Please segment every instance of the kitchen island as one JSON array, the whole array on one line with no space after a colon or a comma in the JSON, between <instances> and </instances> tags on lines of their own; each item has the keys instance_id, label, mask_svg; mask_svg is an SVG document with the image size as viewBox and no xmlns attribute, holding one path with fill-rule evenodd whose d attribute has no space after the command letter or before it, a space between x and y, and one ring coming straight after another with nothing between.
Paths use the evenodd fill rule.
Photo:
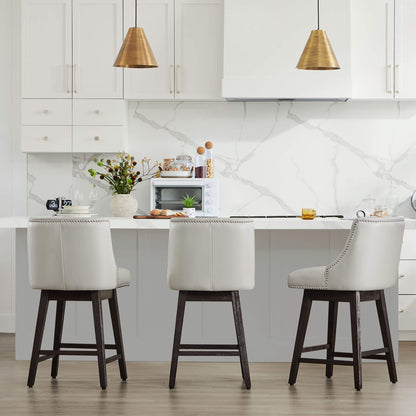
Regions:
<instances>
[{"instance_id":1,"label":"kitchen island","mask_svg":"<svg viewBox=\"0 0 416 416\"><path fill-rule=\"evenodd\" d=\"M335 259L343 247L353 220L329 219L304 220L298 219L255 219L256 239L256 286L254 290L241 293L244 320L249 357L249 361L290 361L297 327L302 291L287 288L287 276L293 270L304 267L324 265ZM114 248L117 264L131 270L132 280L130 287L119 289L119 304L127 360L154 361L170 361L176 310L177 292L168 289L166 277L169 220L141 220L110 218ZM16 359L29 359L31 351L40 291L31 289L28 282L26 237L28 219L20 218L0 218L0 228L14 228L16 232ZM187 307L183 332L183 343L225 343L234 341L235 333L230 304L218 303L190 303ZM63 338L64 342L94 342L94 335L91 306L85 303L71 303L67 305ZM374 302L362 303L362 349L379 348L382 344ZM305 345L325 343L326 338L327 304L317 302L312 309L309 328ZM341 304L339 313L337 349L341 351L350 351L350 337L349 314L346 304ZM397 359L398 325L397 286L386 291L386 295L393 341ZM44 337L45 347L52 345L54 312L55 306L52 302L49 312ZM113 340L108 309L104 307L105 332L108 342ZM416 229L416 220L406 220L406 229Z\"/></svg>"}]
</instances>

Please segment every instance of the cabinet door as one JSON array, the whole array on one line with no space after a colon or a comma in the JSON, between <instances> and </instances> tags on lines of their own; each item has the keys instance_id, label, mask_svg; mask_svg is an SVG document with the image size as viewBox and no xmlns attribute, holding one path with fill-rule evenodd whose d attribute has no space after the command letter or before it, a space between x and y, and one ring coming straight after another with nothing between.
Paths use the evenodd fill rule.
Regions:
<instances>
[{"instance_id":1,"label":"cabinet door","mask_svg":"<svg viewBox=\"0 0 416 416\"><path fill-rule=\"evenodd\" d=\"M123 40L123 0L74 0L74 9L73 25L74 29L73 50L73 80L74 98L123 98L123 71L112 66L115 60Z\"/></svg>"},{"instance_id":2,"label":"cabinet door","mask_svg":"<svg viewBox=\"0 0 416 416\"><path fill-rule=\"evenodd\" d=\"M352 99L394 99L394 0L351 0L351 62L352 84Z\"/></svg>"},{"instance_id":3,"label":"cabinet door","mask_svg":"<svg viewBox=\"0 0 416 416\"><path fill-rule=\"evenodd\" d=\"M311 31L317 28L316 0L225 0L224 31L224 73L222 96L232 98L272 98L310 98L317 99L346 98L351 96L350 2L346 0L320 0L320 19L321 29L325 30L341 68L340 70L320 71L297 70L296 66L303 51Z\"/></svg>"},{"instance_id":4,"label":"cabinet door","mask_svg":"<svg viewBox=\"0 0 416 416\"><path fill-rule=\"evenodd\" d=\"M22 0L22 98L63 98L72 96L71 69L72 62L71 51L72 47L71 10L71 0Z\"/></svg>"},{"instance_id":5,"label":"cabinet door","mask_svg":"<svg viewBox=\"0 0 416 416\"><path fill-rule=\"evenodd\" d=\"M410 99L414 100L416 97L416 79L415 75L416 71L416 4L414 0L396 0L396 51L395 74L395 95L397 99Z\"/></svg>"},{"instance_id":6,"label":"cabinet door","mask_svg":"<svg viewBox=\"0 0 416 416\"><path fill-rule=\"evenodd\" d=\"M116 153L125 150L125 130L123 126L73 126L73 145L72 152L91 153Z\"/></svg>"},{"instance_id":7,"label":"cabinet door","mask_svg":"<svg viewBox=\"0 0 416 416\"><path fill-rule=\"evenodd\" d=\"M125 82L124 95L126 99L149 99L162 100L174 98L174 35L174 19L173 0L141 0L139 3L138 14L138 26L143 28L156 60L158 64L158 68L137 68L125 69ZM135 12L134 0L125 0L125 33L127 33L129 27L134 26L134 10Z\"/></svg>"},{"instance_id":8,"label":"cabinet door","mask_svg":"<svg viewBox=\"0 0 416 416\"><path fill-rule=\"evenodd\" d=\"M22 152L37 153L67 153L72 151L72 126L23 126L21 132L21 142Z\"/></svg>"},{"instance_id":9,"label":"cabinet door","mask_svg":"<svg viewBox=\"0 0 416 416\"><path fill-rule=\"evenodd\" d=\"M221 98L221 87L223 58L223 0L175 0L175 99L217 100Z\"/></svg>"}]
</instances>

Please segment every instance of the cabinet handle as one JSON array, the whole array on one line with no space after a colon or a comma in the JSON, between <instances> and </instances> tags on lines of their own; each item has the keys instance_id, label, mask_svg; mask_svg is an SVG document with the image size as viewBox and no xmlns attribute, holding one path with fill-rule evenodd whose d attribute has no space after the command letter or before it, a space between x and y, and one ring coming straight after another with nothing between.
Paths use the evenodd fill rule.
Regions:
<instances>
[{"instance_id":1,"label":"cabinet handle","mask_svg":"<svg viewBox=\"0 0 416 416\"><path fill-rule=\"evenodd\" d=\"M178 94L180 93L179 78L179 69L181 68L180 65L178 65L176 66L175 77L175 81L176 93Z\"/></svg>"},{"instance_id":2,"label":"cabinet handle","mask_svg":"<svg viewBox=\"0 0 416 416\"><path fill-rule=\"evenodd\" d=\"M49 110L48 109L44 109L43 112L46 116L49 112Z\"/></svg>"},{"instance_id":3,"label":"cabinet handle","mask_svg":"<svg viewBox=\"0 0 416 416\"><path fill-rule=\"evenodd\" d=\"M395 92L398 93L399 93L399 65L396 65L395 68Z\"/></svg>"},{"instance_id":4,"label":"cabinet handle","mask_svg":"<svg viewBox=\"0 0 416 416\"><path fill-rule=\"evenodd\" d=\"M98 114L96 115L100 114L100 110L98 108L96 111L95 109L95 114Z\"/></svg>"},{"instance_id":5,"label":"cabinet handle","mask_svg":"<svg viewBox=\"0 0 416 416\"><path fill-rule=\"evenodd\" d=\"M392 92L392 65L388 65L387 68L387 93L391 94Z\"/></svg>"},{"instance_id":6,"label":"cabinet handle","mask_svg":"<svg viewBox=\"0 0 416 416\"><path fill-rule=\"evenodd\" d=\"M70 94L71 92L70 75L70 70L71 66L69 64L67 65L66 66L66 79L67 93Z\"/></svg>"},{"instance_id":7,"label":"cabinet handle","mask_svg":"<svg viewBox=\"0 0 416 416\"><path fill-rule=\"evenodd\" d=\"M49 137L48 136L44 136L43 139L44 141L48 141L49 139Z\"/></svg>"},{"instance_id":8,"label":"cabinet handle","mask_svg":"<svg viewBox=\"0 0 416 416\"><path fill-rule=\"evenodd\" d=\"M170 65L169 71L170 69L169 76L169 93L172 94L173 92L173 79L174 65Z\"/></svg>"},{"instance_id":9,"label":"cabinet handle","mask_svg":"<svg viewBox=\"0 0 416 416\"><path fill-rule=\"evenodd\" d=\"M73 66L73 70L74 86L74 93L78 93L77 82L77 66L75 63Z\"/></svg>"},{"instance_id":10,"label":"cabinet handle","mask_svg":"<svg viewBox=\"0 0 416 416\"><path fill-rule=\"evenodd\" d=\"M400 274L399 277L399 279L401 279L405 277L405 275L404 274Z\"/></svg>"},{"instance_id":11,"label":"cabinet handle","mask_svg":"<svg viewBox=\"0 0 416 416\"><path fill-rule=\"evenodd\" d=\"M398 313L404 313L405 312L404 309L402 309L398 311L400 312Z\"/></svg>"},{"instance_id":12,"label":"cabinet handle","mask_svg":"<svg viewBox=\"0 0 416 416\"><path fill-rule=\"evenodd\" d=\"M94 139L95 141L99 141L100 140L99 136L95 136Z\"/></svg>"}]
</instances>

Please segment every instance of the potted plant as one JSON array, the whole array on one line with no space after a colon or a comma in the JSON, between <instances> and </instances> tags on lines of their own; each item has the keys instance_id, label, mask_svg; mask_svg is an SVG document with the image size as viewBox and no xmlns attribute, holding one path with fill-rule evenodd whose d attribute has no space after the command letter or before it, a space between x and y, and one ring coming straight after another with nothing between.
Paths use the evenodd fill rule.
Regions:
<instances>
[{"instance_id":1,"label":"potted plant","mask_svg":"<svg viewBox=\"0 0 416 416\"><path fill-rule=\"evenodd\" d=\"M196 196L197 195L195 195L191 197L187 194L187 195L183 197L183 206L184 204L183 212L190 218L194 218L195 216L195 210L194 205L198 202L195 200Z\"/></svg>"},{"instance_id":2,"label":"potted plant","mask_svg":"<svg viewBox=\"0 0 416 416\"><path fill-rule=\"evenodd\" d=\"M110 206L112 214L119 217L131 217L136 213L138 205L137 200L130 194L135 188L137 184L144 181L160 175L161 168L158 162L152 163L150 159L145 156L141 161L141 169L139 169L138 162L135 161L134 157L123 151L118 154L118 159L113 160L93 159L97 166L105 171L98 171L91 168L88 171L93 178L98 176L100 180L108 182L113 196Z\"/></svg>"}]
</instances>

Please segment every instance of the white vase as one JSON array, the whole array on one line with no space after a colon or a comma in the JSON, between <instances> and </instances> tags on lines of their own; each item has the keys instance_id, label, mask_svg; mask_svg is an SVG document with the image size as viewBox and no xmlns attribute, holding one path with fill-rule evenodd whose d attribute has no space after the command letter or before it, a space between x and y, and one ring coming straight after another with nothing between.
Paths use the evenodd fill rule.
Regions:
<instances>
[{"instance_id":1,"label":"white vase","mask_svg":"<svg viewBox=\"0 0 416 416\"><path fill-rule=\"evenodd\" d=\"M116 194L112 199L110 205L111 212L113 216L120 217L131 217L136 213L138 206L138 202L134 197L129 194Z\"/></svg>"},{"instance_id":2,"label":"white vase","mask_svg":"<svg viewBox=\"0 0 416 416\"><path fill-rule=\"evenodd\" d=\"M190 218L195 218L196 214L195 212L195 208L183 208L183 210L184 214L188 216Z\"/></svg>"}]
</instances>

